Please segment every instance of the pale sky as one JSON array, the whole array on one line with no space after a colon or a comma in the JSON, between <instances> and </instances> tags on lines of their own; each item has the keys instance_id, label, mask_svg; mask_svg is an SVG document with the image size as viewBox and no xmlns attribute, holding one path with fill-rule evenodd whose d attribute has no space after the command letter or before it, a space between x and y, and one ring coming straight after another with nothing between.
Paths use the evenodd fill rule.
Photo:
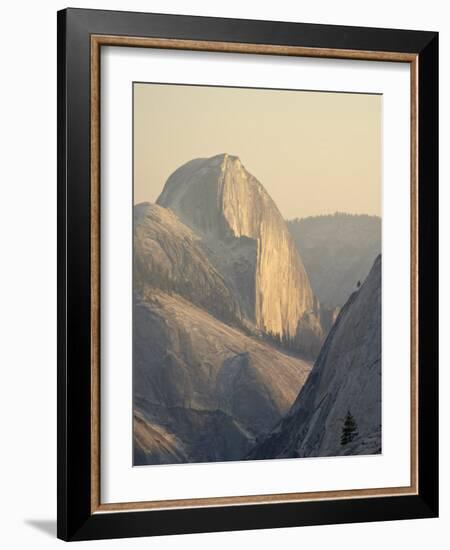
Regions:
<instances>
[{"instance_id":1,"label":"pale sky","mask_svg":"<svg viewBox=\"0 0 450 550\"><path fill-rule=\"evenodd\" d=\"M209 157L224 153L238 156L248 171L259 180L274 200L285 219L332 213L336 211L381 215L381 121L382 99L380 95L292 91L153 84L134 84L134 202L155 202L170 174L184 163L194 158Z\"/></svg>"}]
</instances>

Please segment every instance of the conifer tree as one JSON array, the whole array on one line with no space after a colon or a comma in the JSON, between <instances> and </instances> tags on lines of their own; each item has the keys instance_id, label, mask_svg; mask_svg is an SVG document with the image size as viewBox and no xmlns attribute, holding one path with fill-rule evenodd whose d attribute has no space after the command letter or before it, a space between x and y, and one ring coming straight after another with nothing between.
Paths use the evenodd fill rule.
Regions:
<instances>
[{"instance_id":1,"label":"conifer tree","mask_svg":"<svg viewBox=\"0 0 450 550\"><path fill-rule=\"evenodd\" d=\"M341 445L343 446L353 441L358 434L358 429L357 424L355 420L349 410L347 412L342 430L341 439Z\"/></svg>"}]
</instances>

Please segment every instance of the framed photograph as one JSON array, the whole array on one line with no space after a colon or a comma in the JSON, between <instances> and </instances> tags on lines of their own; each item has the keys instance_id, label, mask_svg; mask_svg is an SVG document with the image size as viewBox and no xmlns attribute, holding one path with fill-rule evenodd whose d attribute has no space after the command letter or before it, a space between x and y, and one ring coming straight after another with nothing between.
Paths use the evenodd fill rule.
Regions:
<instances>
[{"instance_id":1,"label":"framed photograph","mask_svg":"<svg viewBox=\"0 0 450 550\"><path fill-rule=\"evenodd\" d=\"M438 515L438 34L429 32L74 9L58 12L58 537L77 540L433 517Z\"/></svg>"}]
</instances>

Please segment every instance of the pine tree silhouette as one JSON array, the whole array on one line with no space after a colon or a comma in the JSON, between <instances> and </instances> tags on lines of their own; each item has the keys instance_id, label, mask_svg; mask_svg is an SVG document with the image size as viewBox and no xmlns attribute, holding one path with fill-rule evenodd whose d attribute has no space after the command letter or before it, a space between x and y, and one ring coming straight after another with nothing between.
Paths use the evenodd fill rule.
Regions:
<instances>
[{"instance_id":1,"label":"pine tree silhouette","mask_svg":"<svg viewBox=\"0 0 450 550\"><path fill-rule=\"evenodd\" d=\"M352 414L348 411L345 418L341 436L341 445L343 446L353 441L358 434L358 429L357 424Z\"/></svg>"}]
</instances>

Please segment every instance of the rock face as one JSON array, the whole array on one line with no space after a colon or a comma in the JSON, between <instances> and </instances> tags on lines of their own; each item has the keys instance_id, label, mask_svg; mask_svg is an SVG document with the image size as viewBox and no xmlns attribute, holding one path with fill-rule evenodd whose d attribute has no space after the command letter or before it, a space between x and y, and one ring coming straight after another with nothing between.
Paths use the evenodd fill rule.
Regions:
<instances>
[{"instance_id":1,"label":"rock face","mask_svg":"<svg viewBox=\"0 0 450 550\"><path fill-rule=\"evenodd\" d=\"M253 446L257 438L267 434L289 409L310 371L311 365L298 358L286 354L224 323L177 294L170 295L160 290L147 288L134 301L134 328L133 387L135 424L134 451L134 465L144 464L235 460L243 459Z\"/></svg>"},{"instance_id":2,"label":"rock face","mask_svg":"<svg viewBox=\"0 0 450 550\"><path fill-rule=\"evenodd\" d=\"M248 172L237 157L225 154L206 159L196 159L182 166L170 176L157 202L161 206L171 209L181 221L202 237L202 241L209 251L209 259L221 273L225 273L234 287L243 313L258 329L310 355L317 353L323 337L318 303L313 293L305 270L287 226L274 202L257 179Z\"/></svg>"},{"instance_id":3,"label":"rock face","mask_svg":"<svg viewBox=\"0 0 450 550\"><path fill-rule=\"evenodd\" d=\"M316 216L289 221L288 226L304 264L314 292L321 304L323 310L332 310L337 307L342 307L356 287L358 281L363 281L367 276L377 255L381 253L381 218L374 216L337 213L333 215Z\"/></svg>"},{"instance_id":4,"label":"rock face","mask_svg":"<svg viewBox=\"0 0 450 550\"><path fill-rule=\"evenodd\" d=\"M308 379L289 412L266 439L256 446L248 457L253 459L264 458L331 456L350 454L375 454L381 452L381 256L378 256L366 280L359 290L353 293L341 311L325 342ZM344 420L348 410L356 421L358 436L346 445L340 445Z\"/></svg>"}]
</instances>

